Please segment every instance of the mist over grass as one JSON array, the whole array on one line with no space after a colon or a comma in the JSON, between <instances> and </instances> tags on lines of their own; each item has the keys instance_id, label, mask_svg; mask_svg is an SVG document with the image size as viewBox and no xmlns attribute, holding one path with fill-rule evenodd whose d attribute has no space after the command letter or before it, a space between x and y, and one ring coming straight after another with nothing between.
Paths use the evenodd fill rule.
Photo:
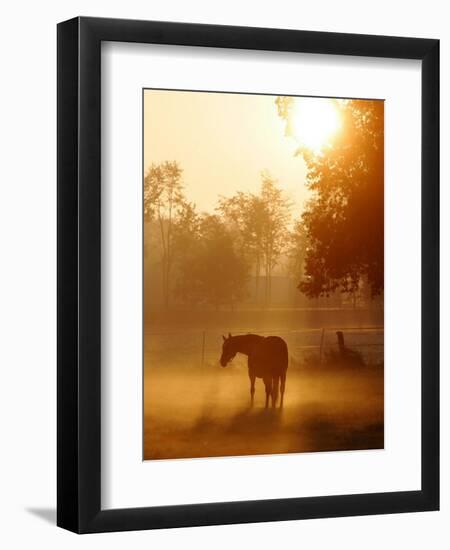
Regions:
<instances>
[{"instance_id":1,"label":"mist over grass","mask_svg":"<svg viewBox=\"0 0 450 550\"><path fill-rule=\"evenodd\" d=\"M321 362L315 345L320 334L320 329L279 334L288 341L290 357L285 394L284 408L264 408L265 395L263 381L257 378L254 407L250 407L249 383L246 357L239 355L224 369L218 363L221 350L221 331L219 321L208 323L206 346L202 365L201 340L203 331L198 328L204 325L185 318L179 320L180 326L174 329L174 324L146 324L144 375L144 459L161 459L290 453L384 448L384 380L382 356L383 333L363 332L368 351L374 348L369 346L376 341L379 359L358 366L335 361L334 330L327 332L329 340ZM269 323L258 322L254 316L255 331L271 331ZM312 344L302 356L297 343ZM280 317L275 315L276 324L280 326ZM280 328L273 326L273 335Z\"/></svg>"}]
</instances>

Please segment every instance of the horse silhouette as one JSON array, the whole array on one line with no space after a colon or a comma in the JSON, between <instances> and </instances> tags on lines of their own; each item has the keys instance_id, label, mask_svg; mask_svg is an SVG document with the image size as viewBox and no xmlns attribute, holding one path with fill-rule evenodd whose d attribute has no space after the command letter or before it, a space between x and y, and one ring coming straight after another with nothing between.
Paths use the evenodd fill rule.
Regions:
<instances>
[{"instance_id":1,"label":"horse silhouette","mask_svg":"<svg viewBox=\"0 0 450 550\"><path fill-rule=\"evenodd\" d=\"M250 381L250 387L251 405L253 405L255 389L255 379L260 378L264 381L266 396L265 407L268 408L269 398L271 397L272 407L275 407L278 397L279 389L280 391L280 407L282 407L284 398L285 388L286 374L288 366L288 350L286 342L281 338L277 336L271 336L265 337L254 334L250 334L233 336L229 333L228 337L223 336L223 341L222 354L220 360L220 364L224 367L234 358L237 353L241 353L248 356L248 373Z\"/></svg>"}]
</instances>

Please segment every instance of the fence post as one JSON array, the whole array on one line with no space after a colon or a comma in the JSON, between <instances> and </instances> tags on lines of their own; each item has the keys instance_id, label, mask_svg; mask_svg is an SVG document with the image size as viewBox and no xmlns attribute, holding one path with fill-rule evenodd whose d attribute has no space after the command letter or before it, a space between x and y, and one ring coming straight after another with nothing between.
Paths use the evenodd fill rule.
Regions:
<instances>
[{"instance_id":1,"label":"fence post","mask_svg":"<svg viewBox=\"0 0 450 550\"><path fill-rule=\"evenodd\" d=\"M202 347L201 362L201 366L205 365L204 364L205 354L205 337L206 331L203 331L202 334Z\"/></svg>"},{"instance_id":2,"label":"fence post","mask_svg":"<svg viewBox=\"0 0 450 550\"><path fill-rule=\"evenodd\" d=\"M326 329L322 328L321 338L320 345L320 364L322 364L323 353L323 349L324 339L325 330Z\"/></svg>"},{"instance_id":3,"label":"fence post","mask_svg":"<svg viewBox=\"0 0 450 550\"><path fill-rule=\"evenodd\" d=\"M345 344L343 331L337 331L336 334L337 335L339 351L341 356L344 356L345 354Z\"/></svg>"}]
</instances>

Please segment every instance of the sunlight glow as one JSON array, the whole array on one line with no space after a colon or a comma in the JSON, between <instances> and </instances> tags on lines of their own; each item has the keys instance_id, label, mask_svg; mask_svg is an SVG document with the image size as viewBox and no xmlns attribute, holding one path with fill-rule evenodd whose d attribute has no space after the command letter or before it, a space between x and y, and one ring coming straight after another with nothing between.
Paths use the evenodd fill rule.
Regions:
<instances>
[{"instance_id":1,"label":"sunlight glow","mask_svg":"<svg viewBox=\"0 0 450 550\"><path fill-rule=\"evenodd\" d=\"M302 145L311 150L317 152L325 146L330 138L338 131L341 123L339 114L333 102L329 99L307 98L296 98L291 117L291 127L293 135Z\"/></svg>"}]
</instances>

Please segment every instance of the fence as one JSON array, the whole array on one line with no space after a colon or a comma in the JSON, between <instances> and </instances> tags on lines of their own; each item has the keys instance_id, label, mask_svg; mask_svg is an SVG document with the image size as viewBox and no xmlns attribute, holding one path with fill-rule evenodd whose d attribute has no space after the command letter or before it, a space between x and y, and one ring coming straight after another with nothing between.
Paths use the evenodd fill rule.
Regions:
<instances>
[{"instance_id":1,"label":"fence","mask_svg":"<svg viewBox=\"0 0 450 550\"><path fill-rule=\"evenodd\" d=\"M382 362L384 357L384 328L380 326L365 326L363 327L333 327L292 330L284 329L258 330L258 334L265 335L277 335L283 338L288 346L291 365L318 365L326 363L331 355L342 353L342 344L346 349L357 353L362 359L365 364L376 364ZM212 328L203 330L195 329L154 332L150 331L145 333L145 350L146 358L152 362L179 364L188 362L194 366L200 365L205 366L212 364L216 365L220 356L222 347L222 330ZM234 329L233 334L245 334L252 331L244 329ZM338 338L338 332L343 336Z\"/></svg>"}]
</instances>

